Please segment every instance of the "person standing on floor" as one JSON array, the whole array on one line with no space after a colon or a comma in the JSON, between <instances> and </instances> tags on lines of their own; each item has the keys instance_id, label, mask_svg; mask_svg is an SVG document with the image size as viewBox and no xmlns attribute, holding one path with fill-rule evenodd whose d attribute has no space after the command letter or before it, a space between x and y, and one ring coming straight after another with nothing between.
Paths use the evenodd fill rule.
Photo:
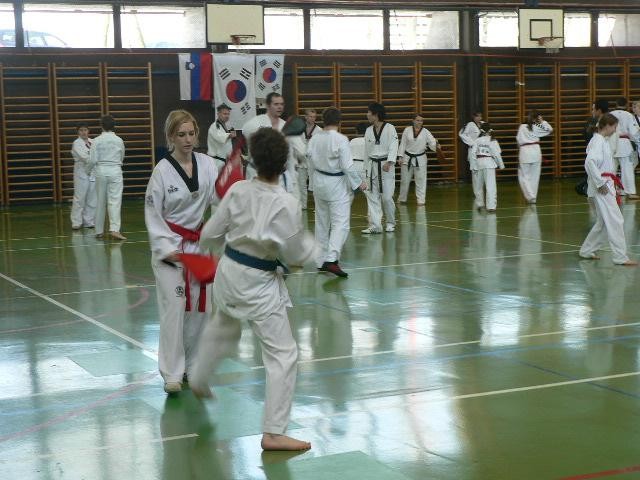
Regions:
<instances>
[{"instance_id":1,"label":"person standing on floor","mask_svg":"<svg viewBox=\"0 0 640 480\"><path fill-rule=\"evenodd\" d=\"M315 240L322 250L316 261L319 271L328 272L340 277L348 276L339 265L340 256L350 230L350 214L354 191L358 189L366 190L367 186L360 176L353 162L348 138L338 132L341 119L341 111L331 106L322 113L324 131L317 133L308 144L308 154L309 170L313 179L313 190L315 210Z\"/></svg>"},{"instance_id":2,"label":"person standing on floor","mask_svg":"<svg viewBox=\"0 0 640 480\"><path fill-rule=\"evenodd\" d=\"M355 170L359 173L362 181L366 181L365 162L365 141L364 136L368 127L368 123L361 122L355 125L356 136L350 140L350 148Z\"/></svg>"},{"instance_id":3,"label":"person standing on floor","mask_svg":"<svg viewBox=\"0 0 640 480\"><path fill-rule=\"evenodd\" d=\"M183 253L196 254L203 253L199 240L206 209L218 200L215 183L225 181L212 158L204 154L195 152L199 131L197 122L191 114L184 110L174 110L167 116L164 129L168 150L167 155L156 164L147 187L145 199L145 222L148 232L152 257L151 262L156 282L160 329L158 359L160 372L164 380L164 388L167 393L179 393L192 370L196 346L204 323L211 310L211 284L198 282L181 262L179 255Z\"/></svg>"},{"instance_id":4,"label":"person standing on floor","mask_svg":"<svg viewBox=\"0 0 640 480\"><path fill-rule=\"evenodd\" d=\"M111 237L120 240L127 240L121 233L121 210L123 187L123 179L122 168L125 152L124 141L114 133L115 121L112 116L106 115L101 118L102 133L94 139L90 152L90 156L87 168L90 170L95 168L97 203L95 221L95 233L97 238L104 237L105 219L108 212L109 219L109 232Z\"/></svg>"},{"instance_id":5,"label":"person standing on floor","mask_svg":"<svg viewBox=\"0 0 640 480\"><path fill-rule=\"evenodd\" d=\"M414 117L412 126L405 128L402 135L398 155L400 159L401 169L401 178L400 191L398 199L401 204L406 203L410 183L413 177L415 180L415 190L417 201L417 206L424 206L425 202L427 179L427 146L431 151L436 151L438 143L429 130L423 127L424 119L422 115L418 113Z\"/></svg>"},{"instance_id":6,"label":"person standing on floor","mask_svg":"<svg viewBox=\"0 0 640 480\"><path fill-rule=\"evenodd\" d=\"M208 377L225 357L232 355L236 351L242 328L241 321L247 321L260 341L266 376L262 445L263 450L305 450L311 447L309 443L286 436L296 382L298 350L287 315L287 308L292 306L280 264L299 265L312 262L317 251L313 237L303 226L302 213L297 200L282 188L278 179L286 166L288 145L282 134L269 128L262 128L251 137L250 144L257 176L250 181L240 181L232 186L220 203L215 213L204 226L201 237L202 244L217 250L224 248L224 253L219 262L213 287L213 295L216 308L212 319L206 324L198 349L194 371L190 379L190 386L195 396L212 398L213 394L208 384Z\"/></svg>"},{"instance_id":7,"label":"person standing on floor","mask_svg":"<svg viewBox=\"0 0 640 480\"><path fill-rule=\"evenodd\" d=\"M593 200L596 210L596 222L585 239L580 249L579 255L586 259L599 259L596 252L605 245L607 238L611 249L614 264L634 266L638 263L629 259L624 232L623 217L616 200L616 184L617 178L615 174L613 157L608 139L616 131L618 120L612 113L604 113L598 121L598 132L594 133L588 146L585 167L588 177L588 196Z\"/></svg>"},{"instance_id":8,"label":"person standing on floor","mask_svg":"<svg viewBox=\"0 0 640 480\"><path fill-rule=\"evenodd\" d=\"M309 179L308 168L305 150L305 158L297 165L298 179L298 183L300 194L300 200L303 210L307 210L308 194L309 188L308 183ZM306 126L304 136L304 140L305 146L308 146L309 142L315 134L324 130L316 124L317 113L315 109L305 109L305 120Z\"/></svg>"},{"instance_id":9,"label":"person standing on floor","mask_svg":"<svg viewBox=\"0 0 640 480\"><path fill-rule=\"evenodd\" d=\"M489 123L485 122L481 124L481 133L474 143L471 149L474 161L476 165L479 185L479 196L476 196L475 203L478 210L486 207L487 213L495 213L497 204L496 168L504 169L505 168L501 155L501 149L497 141L492 136L493 131Z\"/></svg>"},{"instance_id":10,"label":"person standing on floor","mask_svg":"<svg viewBox=\"0 0 640 480\"><path fill-rule=\"evenodd\" d=\"M209 128L207 138L207 154L214 159L219 170L224 166L233 148L233 139L237 137L234 128L228 128L227 123L230 117L231 107L223 103L216 108L217 114L216 120Z\"/></svg>"},{"instance_id":11,"label":"person standing on floor","mask_svg":"<svg viewBox=\"0 0 640 480\"><path fill-rule=\"evenodd\" d=\"M635 169L638 164L638 156L631 143L640 144L640 128L633 114L627 111L627 98L621 97L616 100L616 108L610 112L613 115L618 119L617 132L618 136L617 145L614 155L614 165L615 171L620 167L620 174L623 187L623 195L626 195L628 200L636 200L640 199L636 190Z\"/></svg>"},{"instance_id":12,"label":"person standing on floor","mask_svg":"<svg viewBox=\"0 0 640 480\"><path fill-rule=\"evenodd\" d=\"M483 119L483 115L481 111L475 111L472 115L472 120L466 124L464 128L459 131L459 138L468 146L468 153L467 157L471 174L472 186L474 197L477 198L483 197L483 183L479 175L474 155L472 153L472 148L481 133L480 127Z\"/></svg>"},{"instance_id":13,"label":"person standing on floor","mask_svg":"<svg viewBox=\"0 0 640 480\"><path fill-rule=\"evenodd\" d=\"M549 124L537 110L531 110L528 114L526 123L520 125L516 138L519 148L519 159L518 178L521 190L528 204L532 204L536 203L542 164L542 154L540 146L540 138L550 135L553 131L552 127Z\"/></svg>"},{"instance_id":14,"label":"person standing on floor","mask_svg":"<svg viewBox=\"0 0 640 480\"><path fill-rule=\"evenodd\" d=\"M365 169L369 183L369 189L365 192L368 206L369 226L361 232L365 234L383 233L382 218L384 213L386 224L384 231L389 232L395 232L395 204L393 198L395 187L395 168L398 151L398 142L397 131L392 124L385 122L386 112L385 107L378 103L373 103L368 106L367 119L370 124L365 134Z\"/></svg>"},{"instance_id":15,"label":"person standing on floor","mask_svg":"<svg viewBox=\"0 0 640 480\"><path fill-rule=\"evenodd\" d=\"M88 170L88 164L90 155L91 143L89 136L89 127L85 122L77 126L78 138L75 139L72 145L71 154L74 160L74 191L72 207L70 216L73 230L77 230L83 227L88 228L94 228L95 224L95 212L97 200L95 186L95 176L93 170Z\"/></svg>"}]
</instances>

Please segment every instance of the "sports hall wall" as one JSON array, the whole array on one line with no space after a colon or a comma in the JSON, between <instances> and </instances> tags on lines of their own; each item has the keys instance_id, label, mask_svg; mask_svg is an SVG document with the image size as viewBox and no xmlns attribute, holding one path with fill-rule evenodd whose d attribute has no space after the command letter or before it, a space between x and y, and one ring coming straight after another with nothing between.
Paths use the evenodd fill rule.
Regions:
<instances>
[{"instance_id":1,"label":"sports hall wall","mask_svg":"<svg viewBox=\"0 0 640 480\"><path fill-rule=\"evenodd\" d=\"M287 114L303 112L305 108L321 109L336 104L344 113L343 132L352 137L355 124L364 120L368 103L378 101L388 106L389 120L399 128L409 125L415 111L425 115L425 124L441 142L448 160L430 163L430 182L466 181L468 177L464 146L458 141L457 132L465 124L472 109L480 107L497 131L507 168L498 175L504 180L517 176L517 149L514 136L528 109L538 108L555 128L554 134L543 142L543 176L551 178L581 174L584 148L582 130L594 97L640 99L640 51L634 47L565 49L557 54L545 54L544 50L520 51L514 48L482 48L477 46L478 32L473 23L478 5L447 1L424 4L460 9L460 50L451 51L286 51L284 91ZM215 117L209 102L180 102L177 53L186 49L156 50L108 50L4 48L0 50L0 142L2 166L0 173L0 205L34 202L59 202L71 199L73 163L69 151L78 121L87 121L97 135L100 114L112 113L128 149L125 161L125 197L141 197L157 156L164 144L163 123L168 110L185 108L194 113L200 124L200 144L206 147L206 130ZM640 12L635 1L607 5L607 11ZM352 2L381 8L380 2ZM520 2L502 2L500 6L520 6ZM581 6L597 4L591 0L579 2ZM546 7L560 6L551 2L539 2ZM594 19L599 12L591 5ZM414 9L410 1L401 3Z\"/></svg>"}]
</instances>

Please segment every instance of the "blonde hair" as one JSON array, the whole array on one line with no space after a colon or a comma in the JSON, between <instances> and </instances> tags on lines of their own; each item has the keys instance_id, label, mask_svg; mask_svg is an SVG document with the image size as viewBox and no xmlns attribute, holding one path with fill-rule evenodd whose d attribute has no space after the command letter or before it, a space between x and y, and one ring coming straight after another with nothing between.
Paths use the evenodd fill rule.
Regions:
<instances>
[{"instance_id":1,"label":"blonde hair","mask_svg":"<svg viewBox=\"0 0 640 480\"><path fill-rule=\"evenodd\" d=\"M169 113L165 121L165 125L164 130L167 147L170 153L175 148L171 139L176 135L181 125L185 123L191 122L194 127L196 138L199 136L199 130L198 123L191 113L185 110L179 109L181 110L174 110ZM197 140L196 141L196 147L197 145Z\"/></svg>"}]
</instances>

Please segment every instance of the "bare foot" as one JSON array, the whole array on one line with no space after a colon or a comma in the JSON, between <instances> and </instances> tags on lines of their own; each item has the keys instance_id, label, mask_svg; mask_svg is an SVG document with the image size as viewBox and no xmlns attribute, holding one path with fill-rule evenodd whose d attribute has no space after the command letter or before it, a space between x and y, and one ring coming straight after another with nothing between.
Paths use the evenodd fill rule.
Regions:
<instances>
[{"instance_id":1,"label":"bare foot","mask_svg":"<svg viewBox=\"0 0 640 480\"><path fill-rule=\"evenodd\" d=\"M302 441L283 435L264 433L262 438L261 445L262 449L268 451L292 451L309 450L311 447L311 443Z\"/></svg>"},{"instance_id":2,"label":"bare foot","mask_svg":"<svg viewBox=\"0 0 640 480\"><path fill-rule=\"evenodd\" d=\"M620 265L627 266L637 266L638 264L638 262L637 261L629 260L625 262Z\"/></svg>"},{"instance_id":3,"label":"bare foot","mask_svg":"<svg viewBox=\"0 0 640 480\"><path fill-rule=\"evenodd\" d=\"M210 387L206 384L202 385L196 385L192 383L189 386L189 387L194 395L195 396L200 399L214 399L216 398Z\"/></svg>"}]
</instances>

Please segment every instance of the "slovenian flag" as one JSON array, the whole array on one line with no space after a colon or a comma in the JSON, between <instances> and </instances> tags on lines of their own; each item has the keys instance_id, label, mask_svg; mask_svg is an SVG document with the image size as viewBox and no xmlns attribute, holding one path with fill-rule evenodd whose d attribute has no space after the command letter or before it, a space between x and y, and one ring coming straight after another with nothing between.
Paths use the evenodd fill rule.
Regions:
<instances>
[{"instance_id":1,"label":"slovenian flag","mask_svg":"<svg viewBox=\"0 0 640 480\"><path fill-rule=\"evenodd\" d=\"M179 62L180 100L211 100L213 87L212 82L212 57L211 53L193 53L189 54L178 54Z\"/></svg>"}]
</instances>

